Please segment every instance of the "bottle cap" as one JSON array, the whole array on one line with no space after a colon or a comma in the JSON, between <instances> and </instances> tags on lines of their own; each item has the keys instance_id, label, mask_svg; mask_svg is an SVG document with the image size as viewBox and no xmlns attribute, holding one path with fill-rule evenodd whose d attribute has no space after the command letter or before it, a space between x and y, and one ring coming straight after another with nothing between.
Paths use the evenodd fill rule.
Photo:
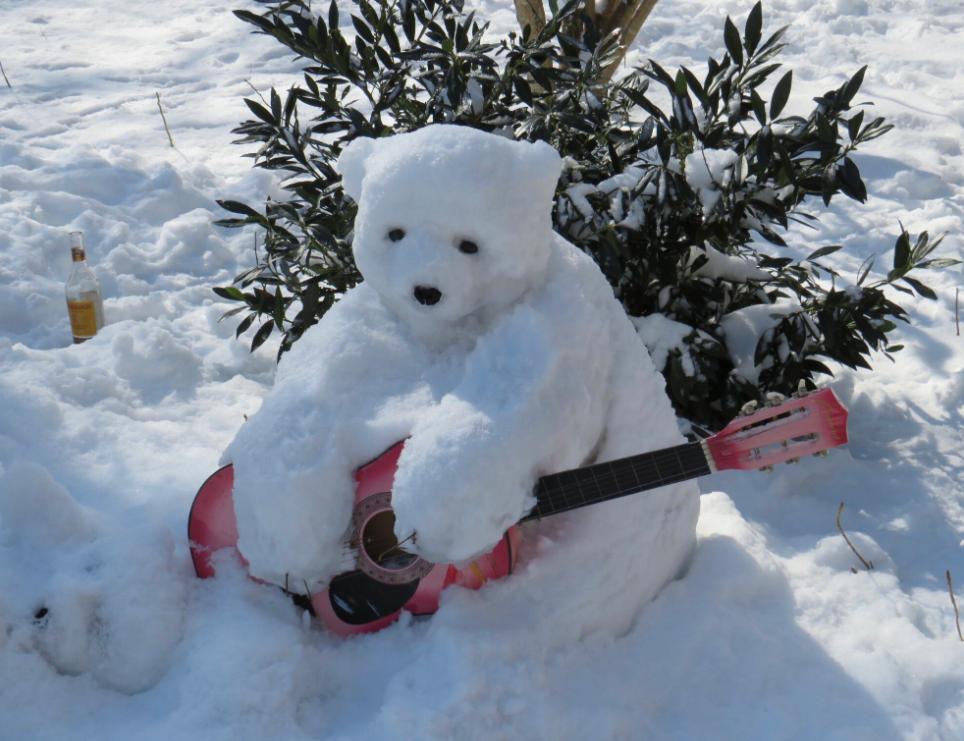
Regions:
<instances>
[{"instance_id":1,"label":"bottle cap","mask_svg":"<svg viewBox=\"0 0 964 741\"><path fill-rule=\"evenodd\" d=\"M69 233L72 260L75 262L85 261L86 258L85 253L83 236L83 232L79 231L73 231Z\"/></svg>"}]
</instances>

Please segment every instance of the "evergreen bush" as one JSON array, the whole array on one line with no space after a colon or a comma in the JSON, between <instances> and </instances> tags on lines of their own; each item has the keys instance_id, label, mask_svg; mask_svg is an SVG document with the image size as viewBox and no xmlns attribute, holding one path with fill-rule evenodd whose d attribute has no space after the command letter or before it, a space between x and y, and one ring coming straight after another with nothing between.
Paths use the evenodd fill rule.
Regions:
<instances>
[{"instance_id":1,"label":"evergreen bush","mask_svg":"<svg viewBox=\"0 0 964 741\"><path fill-rule=\"evenodd\" d=\"M908 316L889 291L935 296L912 272L956 262L930 256L939 241L901 231L894 248L892 270L871 281L872 258L849 283L821 260L840 246L824 245L800 259L788 254L784 235L791 224L816 219L803 206L842 195L863 202L867 194L852 152L891 127L855 102L865 69L819 98L807 115L787 115L793 72L782 73L767 100L761 88L778 70L785 27L764 39L761 4L753 7L742 33L727 17L722 58L709 60L701 78L685 67L672 74L653 61L610 83L600 80L617 53L616 34L602 37L577 0L557 7L541 33L528 28L498 40L457 0L352 0L351 33L341 31L341 11L333 0L324 15L314 14L307 0L266 1L263 12L235 11L236 16L277 40L305 61L303 82L263 99L245 99L254 118L235 129L260 168L284 172L287 198L256 208L233 200L219 203L236 216L218 222L231 228L255 224L264 238L252 266L217 294L242 303L228 314L247 312L237 329L238 335L261 320L250 346L257 348L275 330L283 332L279 357L360 278L349 250L355 205L343 192L334 164L342 147L357 136L380 137L444 121L551 144L567 159L552 212L556 230L594 257L644 336L653 334L678 340L658 355L677 413L712 428L735 414L743 404L773 391L788 393L830 371L825 360L869 368L873 351L897 352L888 335Z\"/></svg>"}]
</instances>

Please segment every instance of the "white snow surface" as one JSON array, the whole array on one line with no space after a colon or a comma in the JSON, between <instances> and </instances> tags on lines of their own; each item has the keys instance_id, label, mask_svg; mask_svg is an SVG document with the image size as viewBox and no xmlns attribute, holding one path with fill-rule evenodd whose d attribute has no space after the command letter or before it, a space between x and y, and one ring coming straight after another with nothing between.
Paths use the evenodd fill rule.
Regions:
<instances>
[{"instance_id":1,"label":"white snow surface","mask_svg":"<svg viewBox=\"0 0 964 741\"><path fill-rule=\"evenodd\" d=\"M954 325L954 291L964 283L959 267L928 276L938 301L901 297L914 323L898 328L905 350L872 373L838 369L834 387L850 409L850 445L829 455L767 474L722 473L703 479L696 548L688 571L645 607L619 594L641 571L631 541L585 536L598 516L568 518L527 541L521 572L475 593L450 588L433 618L403 621L378 634L342 640L317 629L280 592L247 579L225 561L216 580L194 580L184 529L191 498L248 415L251 420L274 381L273 346L251 355L220 316L229 306L209 292L251 262L252 235L215 229L216 197L256 201L278 185L239 156L228 129L248 114L241 97L295 80L299 68L282 49L233 19L228 9L188 2L9 0L0 5L0 61L11 85L0 83L0 392L0 739L300 738L957 739L964 737L964 665L944 571L953 573L959 603L964 599L964 350ZM765 7L767 29L791 23L784 61L795 70L789 113L869 64L861 97L897 127L857 157L871 196L866 206L835 200L815 232L797 230L789 239L801 256L825 243L846 245L829 262L849 276L866 256L889 249L898 225L949 234L942 251L960 257L964 214L964 46L964 9L949 0L774 0ZM707 53L720 54L724 15L742 23L750 3L659 2L629 56L700 69ZM108 325L96 339L71 347L62 289L69 267L66 233L84 229L91 263L102 281ZM498 32L514 27L512 3L492 0L478 7ZM639 420L617 438L628 449L658 433ZM865 570L836 530L834 518L843 500L842 526L874 570ZM169 147L154 93L159 92L177 149ZM578 448L582 431L552 439ZM274 441L266 438L258 455L278 455ZM401 432L407 409L398 408L393 431Z\"/></svg>"},{"instance_id":2,"label":"white snow surface","mask_svg":"<svg viewBox=\"0 0 964 741\"><path fill-rule=\"evenodd\" d=\"M690 250L689 265L695 264L698 258L707 258L693 273L702 277L717 278L737 283L743 283L754 280L765 280L770 277L767 272L757 267L747 259L739 256L724 254L708 243L702 246L692 246Z\"/></svg>"},{"instance_id":3,"label":"white snow surface","mask_svg":"<svg viewBox=\"0 0 964 741\"><path fill-rule=\"evenodd\" d=\"M684 169L686 181L698 195L707 219L711 219L713 210L719 202L721 195L721 188L729 184L733 178L733 169L739 160L738 153L732 150L698 149L685 158Z\"/></svg>"},{"instance_id":4,"label":"white snow surface","mask_svg":"<svg viewBox=\"0 0 964 741\"><path fill-rule=\"evenodd\" d=\"M733 373L755 384L763 367L756 364L755 359L756 348L761 337L786 317L801 310L800 303L791 299L778 299L774 303L753 305L725 314L720 320L720 325L726 337L730 358L734 365ZM764 363L770 362L764 358Z\"/></svg>"}]
</instances>

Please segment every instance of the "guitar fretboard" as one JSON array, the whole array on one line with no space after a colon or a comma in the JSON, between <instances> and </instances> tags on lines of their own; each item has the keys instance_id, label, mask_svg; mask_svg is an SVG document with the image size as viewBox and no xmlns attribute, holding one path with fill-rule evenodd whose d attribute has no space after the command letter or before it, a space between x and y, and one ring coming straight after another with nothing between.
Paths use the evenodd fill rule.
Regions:
<instances>
[{"instance_id":1,"label":"guitar fretboard","mask_svg":"<svg viewBox=\"0 0 964 741\"><path fill-rule=\"evenodd\" d=\"M700 443L694 442L545 476L538 480L534 493L537 500L536 506L524 517L523 521L534 519L629 495L646 490L709 474L711 471Z\"/></svg>"}]
</instances>

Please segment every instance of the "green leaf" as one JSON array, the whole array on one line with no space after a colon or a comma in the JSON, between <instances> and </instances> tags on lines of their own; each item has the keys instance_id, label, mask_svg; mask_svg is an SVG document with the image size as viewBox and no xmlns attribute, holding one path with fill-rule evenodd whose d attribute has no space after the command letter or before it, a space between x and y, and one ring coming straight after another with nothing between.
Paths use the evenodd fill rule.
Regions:
<instances>
[{"instance_id":1,"label":"green leaf","mask_svg":"<svg viewBox=\"0 0 964 741\"><path fill-rule=\"evenodd\" d=\"M866 64L854 75L842 89L840 98L840 102L845 106L849 106L852 99L859 89L862 84L867 67Z\"/></svg>"},{"instance_id":2,"label":"green leaf","mask_svg":"<svg viewBox=\"0 0 964 741\"><path fill-rule=\"evenodd\" d=\"M750 96L751 104L754 114L761 126L765 126L767 121L766 116L766 107L765 103L755 90L751 90Z\"/></svg>"},{"instance_id":3,"label":"green leaf","mask_svg":"<svg viewBox=\"0 0 964 741\"><path fill-rule=\"evenodd\" d=\"M368 25L362 19L352 15L351 18L352 23L357 33L366 41L370 43L375 43L375 37Z\"/></svg>"},{"instance_id":4,"label":"green leaf","mask_svg":"<svg viewBox=\"0 0 964 741\"><path fill-rule=\"evenodd\" d=\"M213 287L212 290L215 294L223 298L234 301L243 301L244 299L243 293L237 288L233 286L229 286L227 287Z\"/></svg>"},{"instance_id":5,"label":"green leaf","mask_svg":"<svg viewBox=\"0 0 964 741\"><path fill-rule=\"evenodd\" d=\"M272 314L274 323L280 328L283 328L285 315L285 304L284 299L281 293L281 288L280 285L276 287L274 298L274 304Z\"/></svg>"},{"instance_id":6,"label":"green leaf","mask_svg":"<svg viewBox=\"0 0 964 741\"><path fill-rule=\"evenodd\" d=\"M916 263L928 254L934 250L941 240L939 239L933 243L929 243L929 233L925 230L920 233L911 252L911 261Z\"/></svg>"},{"instance_id":7,"label":"green leaf","mask_svg":"<svg viewBox=\"0 0 964 741\"><path fill-rule=\"evenodd\" d=\"M745 41L745 45L748 55L752 56L761 38L762 26L762 2L757 2L753 7L750 12L746 22L744 31Z\"/></svg>"},{"instance_id":8,"label":"green leaf","mask_svg":"<svg viewBox=\"0 0 964 741\"><path fill-rule=\"evenodd\" d=\"M708 109L710 107L705 89L703 87L693 73L688 69L684 67L680 70L693 93L697 98L704 109Z\"/></svg>"},{"instance_id":9,"label":"green leaf","mask_svg":"<svg viewBox=\"0 0 964 741\"><path fill-rule=\"evenodd\" d=\"M729 17L727 17L724 26L724 39L726 47L731 57L737 66L742 66L743 60L742 46L739 32Z\"/></svg>"},{"instance_id":10,"label":"green leaf","mask_svg":"<svg viewBox=\"0 0 964 741\"><path fill-rule=\"evenodd\" d=\"M811 357L804 360L803 362L803 366L812 372L821 373L833 377L834 375L832 371L823 363Z\"/></svg>"},{"instance_id":11,"label":"green leaf","mask_svg":"<svg viewBox=\"0 0 964 741\"><path fill-rule=\"evenodd\" d=\"M811 253L804 261L812 261L833 253L841 249L843 245L829 245L820 248Z\"/></svg>"},{"instance_id":12,"label":"green leaf","mask_svg":"<svg viewBox=\"0 0 964 741\"><path fill-rule=\"evenodd\" d=\"M256 26L264 33L273 35L273 26L269 20L249 11L241 10L234 10L233 14L243 21Z\"/></svg>"},{"instance_id":13,"label":"green leaf","mask_svg":"<svg viewBox=\"0 0 964 741\"><path fill-rule=\"evenodd\" d=\"M960 264L962 261L958 259L944 258L937 258L933 259L925 260L915 265L915 268L930 269L941 269Z\"/></svg>"},{"instance_id":14,"label":"green leaf","mask_svg":"<svg viewBox=\"0 0 964 741\"><path fill-rule=\"evenodd\" d=\"M416 35L416 22L413 3L407 3L403 6L402 15L402 19L403 31L406 37L409 42L414 42Z\"/></svg>"},{"instance_id":15,"label":"green leaf","mask_svg":"<svg viewBox=\"0 0 964 741\"><path fill-rule=\"evenodd\" d=\"M894 126L884 123L883 117L878 117L865 126L859 135L859 141L863 143L877 138L891 130Z\"/></svg>"},{"instance_id":16,"label":"green leaf","mask_svg":"<svg viewBox=\"0 0 964 741\"><path fill-rule=\"evenodd\" d=\"M910 267L910 235L905 231L896 239L894 254L894 261L893 265L895 270L899 271Z\"/></svg>"},{"instance_id":17,"label":"green leaf","mask_svg":"<svg viewBox=\"0 0 964 741\"><path fill-rule=\"evenodd\" d=\"M829 205L832 197L836 191L837 179L837 167L833 164L829 164L823 169L821 180L821 194L825 205Z\"/></svg>"},{"instance_id":18,"label":"green leaf","mask_svg":"<svg viewBox=\"0 0 964 741\"><path fill-rule=\"evenodd\" d=\"M274 320L269 320L258 329L251 342L250 351L253 352L267 340L274 328Z\"/></svg>"},{"instance_id":19,"label":"green leaf","mask_svg":"<svg viewBox=\"0 0 964 741\"><path fill-rule=\"evenodd\" d=\"M649 69L647 73L666 87L671 94L675 92L676 88L676 82L663 67L653 60L649 60Z\"/></svg>"},{"instance_id":20,"label":"green leaf","mask_svg":"<svg viewBox=\"0 0 964 741\"><path fill-rule=\"evenodd\" d=\"M263 106L255 101L246 98L244 101L253 114L266 123L273 124L275 121L270 112Z\"/></svg>"},{"instance_id":21,"label":"green leaf","mask_svg":"<svg viewBox=\"0 0 964 741\"><path fill-rule=\"evenodd\" d=\"M850 119L847 121L847 125L849 137L852 143L856 140L859 134L860 128L862 124L864 116L864 112L862 109Z\"/></svg>"},{"instance_id":22,"label":"green leaf","mask_svg":"<svg viewBox=\"0 0 964 741\"><path fill-rule=\"evenodd\" d=\"M762 224L761 226L755 230L765 239L769 242L781 246L786 246L785 240L772 230Z\"/></svg>"},{"instance_id":23,"label":"green leaf","mask_svg":"<svg viewBox=\"0 0 964 741\"><path fill-rule=\"evenodd\" d=\"M788 30L789 26L784 26L779 29L770 36L764 44L760 47L758 51L761 55L765 52L770 52L771 54L776 50L781 47L780 42L782 38Z\"/></svg>"},{"instance_id":24,"label":"green leaf","mask_svg":"<svg viewBox=\"0 0 964 741\"><path fill-rule=\"evenodd\" d=\"M243 311L248 307L243 305L231 309L225 312L219 317L218 322L220 322Z\"/></svg>"},{"instance_id":25,"label":"green leaf","mask_svg":"<svg viewBox=\"0 0 964 741\"><path fill-rule=\"evenodd\" d=\"M858 167L849 157L844 159L842 167L838 169L838 176L842 189L846 195L862 203L867 200L867 194L866 187L862 180Z\"/></svg>"},{"instance_id":26,"label":"green leaf","mask_svg":"<svg viewBox=\"0 0 964 741\"><path fill-rule=\"evenodd\" d=\"M775 119L783 110L789 98L792 84L792 69L781 78L774 89L770 104L770 115L771 119Z\"/></svg>"},{"instance_id":27,"label":"green leaf","mask_svg":"<svg viewBox=\"0 0 964 741\"><path fill-rule=\"evenodd\" d=\"M224 209L230 212L252 217L256 219L263 218L261 214L245 204L237 201L229 200L217 200L216 202Z\"/></svg>"},{"instance_id":28,"label":"green leaf","mask_svg":"<svg viewBox=\"0 0 964 741\"><path fill-rule=\"evenodd\" d=\"M251 313L241 321L236 329L235 336L237 338L247 330L251 325L256 317L256 313Z\"/></svg>"},{"instance_id":29,"label":"green leaf","mask_svg":"<svg viewBox=\"0 0 964 741\"><path fill-rule=\"evenodd\" d=\"M773 137L772 132L769 126L763 126L756 138L756 154L758 166L765 170L769 163L772 156L773 148Z\"/></svg>"},{"instance_id":30,"label":"green leaf","mask_svg":"<svg viewBox=\"0 0 964 741\"><path fill-rule=\"evenodd\" d=\"M512 81L517 95L522 102L532 106L533 94L530 85L521 77L515 77Z\"/></svg>"},{"instance_id":31,"label":"green leaf","mask_svg":"<svg viewBox=\"0 0 964 741\"><path fill-rule=\"evenodd\" d=\"M937 300L937 294L930 288L916 279L914 279L906 276L901 279L912 287L920 295L928 299Z\"/></svg>"}]
</instances>

